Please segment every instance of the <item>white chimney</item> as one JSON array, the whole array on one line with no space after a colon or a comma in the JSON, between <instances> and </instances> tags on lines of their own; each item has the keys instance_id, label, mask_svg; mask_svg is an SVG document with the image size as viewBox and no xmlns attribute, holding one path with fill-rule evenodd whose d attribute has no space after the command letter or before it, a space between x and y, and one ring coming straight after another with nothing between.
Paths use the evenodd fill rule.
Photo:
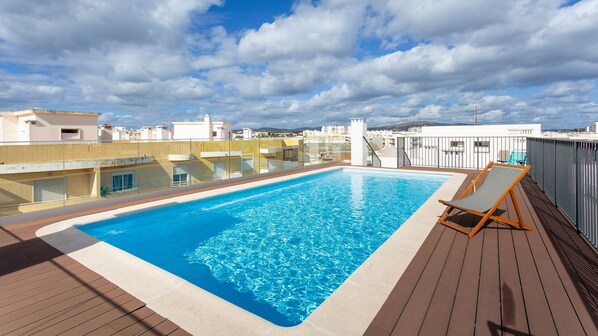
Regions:
<instances>
[{"instance_id":1,"label":"white chimney","mask_svg":"<svg viewBox=\"0 0 598 336\"><path fill-rule=\"evenodd\" d=\"M351 165L363 166L367 166L367 153L368 153L364 138L367 134L367 124L365 119L359 118L351 118Z\"/></svg>"}]
</instances>

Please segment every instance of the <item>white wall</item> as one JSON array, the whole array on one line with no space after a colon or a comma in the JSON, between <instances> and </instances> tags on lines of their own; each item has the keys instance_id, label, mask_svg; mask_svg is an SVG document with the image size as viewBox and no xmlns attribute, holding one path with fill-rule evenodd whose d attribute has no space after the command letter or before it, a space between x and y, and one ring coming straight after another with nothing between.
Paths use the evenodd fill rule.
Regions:
<instances>
[{"instance_id":1,"label":"white wall","mask_svg":"<svg viewBox=\"0 0 598 336\"><path fill-rule=\"evenodd\" d=\"M80 129L80 140L95 141L98 139L97 134L97 123L98 115L94 114L80 115L82 114L40 113L36 113L37 120L36 124L31 126L31 133L30 137L31 141L61 140L61 129Z\"/></svg>"},{"instance_id":2,"label":"white wall","mask_svg":"<svg viewBox=\"0 0 598 336\"><path fill-rule=\"evenodd\" d=\"M205 132L201 130L203 130L203 122L173 122L173 128L174 132L173 135L173 139L177 140L186 139L207 139L200 136L204 135L205 136Z\"/></svg>"},{"instance_id":3,"label":"white wall","mask_svg":"<svg viewBox=\"0 0 598 336\"><path fill-rule=\"evenodd\" d=\"M17 118L16 116L8 114L0 115L0 141L18 141Z\"/></svg>"},{"instance_id":4,"label":"white wall","mask_svg":"<svg viewBox=\"0 0 598 336\"><path fill-rule=\"evenodd\" d=\"M205 114L203 122L173 122L173 139L177 140L186 139L198 139L211 140L215 139L220 140L232 138L232 124L227 122L212 122L210 114Z\"/></svg>"},{"instance_id":5,"label":"white wall","mask_svg":"<svg viewBox=\"0 0 598 336\"><path fill-rule=\"evenodd\" d=\"M475 125L453 126L423 126L421 129L421 136L541 136L541 124L508 124L504 125Z\"/></svg>"}]
</instances>

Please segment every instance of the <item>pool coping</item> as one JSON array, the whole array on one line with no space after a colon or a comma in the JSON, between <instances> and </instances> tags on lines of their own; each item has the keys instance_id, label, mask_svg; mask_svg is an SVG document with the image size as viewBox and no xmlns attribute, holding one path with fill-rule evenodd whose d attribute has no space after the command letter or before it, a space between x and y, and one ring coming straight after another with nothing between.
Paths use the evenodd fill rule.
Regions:
<instances>
[{"instance_id":1,"label":"pool coping","mask_svg":"<svg viewBox=\"0 0 598 336\"><path fill-rule=\"evenodd\" d=\"M236 185L135 205L70 219L51 224L38 230L37 236L92 270L103 276L140 300L153 310L193 334L228 335L361 335L368 327L426 238L445 208L436 200L452 198L465 179L466 174L434 171L418 171L382 168L335 166ZM419 174L450 175L449 179L395 232L301 324L293 327L280 327L141 259L77 230L73 226L109 219L121 214L173 203L181 203L283 181L336 169L365 169Z\"/></svg>"}]
</instances>

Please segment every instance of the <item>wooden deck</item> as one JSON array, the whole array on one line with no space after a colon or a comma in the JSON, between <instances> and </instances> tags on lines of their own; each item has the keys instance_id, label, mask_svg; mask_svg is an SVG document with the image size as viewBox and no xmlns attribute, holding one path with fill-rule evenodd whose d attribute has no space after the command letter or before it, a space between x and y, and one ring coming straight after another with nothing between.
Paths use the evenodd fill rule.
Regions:
<instances>
[{"instance_id":1,"label":"wooden deck","mask_svg":"<svg viewBox=\"0 0 598 336\"><path fill-rule=\"evenodd\" d=\"M526 225L534 227L534 231L521 231L493 222L472 238L440 224L435 227L376 317L367 330L366 335L552 335L598 335L598 255L565 219L528 176L515 191ZM450 219L466 227L472 227L475 217L457 213ZM505 212L501 215L517 219L510 199L499 207ZM468 181L475 176L471 172Z\"/></svg>"},{"instance_id":2,"label":"wooden deck","mask_svg":"<svg viewBox=\"0 0 598 336\"><path fill-rule=\"evenodd\" d=\"M367 331L366 335L436 335L440 334L463 335L598 335L598 255L575 231L528 177L515 191L527 225L533 226L536 230L527 232L492 223L472 239L444 226L435 227ZM49 217L28 215L23 223L11 223L0 226L0 335L59 335L184 335L189 334L170 321L156 314L144 304L105 279L35 237L35 231L48 223L72 217L72 211L48 211ZM83 214L123 206L123 202L105 202L103 207L80 206L74 209ZM473 217L456 215L451 219L467 226L472 226ZM514 216L512 204L508 202L501 207L509 217ZM134 200L127 203L140 203L144 200Z\"/></svg>"},{"instance_id":3,"label":"wooden deck","mask_svg":"<svg viewBox=\"0 0 598 336\"><path fill-rule=\"evenodd\" d=\"M143 303L97 274L84 267L39 239L32 236L32 227L21 227L0 228L0 335L7 335L176 335L190 335L172 322L156 314Z\"/></svg>"}]
</instances>

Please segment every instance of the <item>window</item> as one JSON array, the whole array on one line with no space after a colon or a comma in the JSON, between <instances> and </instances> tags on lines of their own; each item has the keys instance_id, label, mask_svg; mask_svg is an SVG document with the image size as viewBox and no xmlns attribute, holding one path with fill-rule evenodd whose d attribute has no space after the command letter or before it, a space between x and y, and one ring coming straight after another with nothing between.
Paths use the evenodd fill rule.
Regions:
<instances>
[{"instance_id":1,"label":"window","mask_svg":"<svg viewBox=\"0 0 598 336\"><path fill-rule=\"evenodd\" d=\"M416 148L417 148L421 147L422 143L422 138L418 137L415 137L410 139L411 141L411 147Z\"/></svg>"},{"instance_id":2,"label":"window","mask_svg":"<svg viewBox=\"0 0 598 336\"><path fill-rule=\"evenodd\" d=\"M283 152L283 160L289 160L294 161L292 160L297 160L297 150L293 149L284 149Z\"/></svg>"},{"instance_id":3,"label":"window","mask_svg":"<svg viewBox=\"0 0 598 336\"><path fill-rule=\"evenodd\" d=\"M213 137L216 137L217 136L217 132L215 131L213 131L212 134Z\"/></svg>"},{"instance_id":4,"label":"window","mask_svg":"<svg viewBox=\"0 0 598 336\"><path fill-rule=\"evenodd\" d=\"M79 140L81 135L79 129L61 129L61 139L64 140Z\"/></svg>"},{"instance_id":5,"label":"window","mask_svg":"<svg viewBox=\"0 0 598 336\"><path fill-rule=\"evenodd\" d=\"M253 171L254 167L254 160L252 159L243 159L242 162L242 171Z\"/></svg>"},{"instance_id":6,"label":"window","mask_svg":"<svg viewBox=\"0 0 598 336\"><path fill-rule=\"evenodd\" d=\"M57 178L55 179L35 180L33 185L34 195L34 202L43 202L50 201L63 200L65 196L65 182L64 178Z\"/></svg>"},{"instance_id":7,"label":"window","mask_svg":"<svg viewBox=\"0 0 598 336\"><path fill-rule=\"evenodd\" d=\"M450 141L450 147L458 147L463 148L464 146L464 141Z\"/></svg>"},{"instance_id":8,"label":"window","mask_svg":"<svg viewBox=\"0 0 598 336\"><path fill-rule=\"evenodd\" d=\"M474 141L474 152L479 153L489 153L490 151L490 141Z\"/></svg>"},{"instance_id":9,"label":"window","mask_svg":"<svg viewBox=\"0 0 598 336\"><path fill-rule=\"evenodd\" d=\"M112 191L115 192L124 190L133 189L134 185L134 173L132 172L124 172L120 173L113 173L112 176Z\"/></svg>"},{"instance_id":10,"label":"window","mask_svg":"<svg viewBox=\"0 0 598 336\"><path fill-rule=\"evenodd\" d=\"M187 185L189 181L189 170L187 166L176 166L174 167L173 168L173 172L172 185L175 186Z\"/></svg>"}]
</instances>

